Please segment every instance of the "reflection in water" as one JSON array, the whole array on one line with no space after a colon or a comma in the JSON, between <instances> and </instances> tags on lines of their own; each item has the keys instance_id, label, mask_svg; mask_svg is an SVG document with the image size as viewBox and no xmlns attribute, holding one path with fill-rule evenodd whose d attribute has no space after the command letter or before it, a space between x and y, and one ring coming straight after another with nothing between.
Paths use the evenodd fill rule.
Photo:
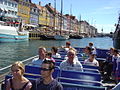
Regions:
<instances>
[{"instance_id":1,"label":"reflection in water","mask_svg":"<svg viewBox=\"0 0 120 90\"><path fill-rule=\"evenodd\" d=\"M43 46L47 48L47 50L51 50L49 49L53 46L61 47L59 46L65 45L65 42L67 41L48 40L31 40L27 42L23 42L9 43L0 43L0 68L4 67L11 64L16 61L20 61L21 60L26 59L37 54L37 50L39 46ZM73 47L74 46L83 47L87 46L89 42L93 42L96 47L99 48L106 48L108 49L113 46L112 43L112 39L110 38L84 38L82 39L75 39L77 40L73 39L67 40L68 41L70 41Z\"/></svg>"}]
</instances>

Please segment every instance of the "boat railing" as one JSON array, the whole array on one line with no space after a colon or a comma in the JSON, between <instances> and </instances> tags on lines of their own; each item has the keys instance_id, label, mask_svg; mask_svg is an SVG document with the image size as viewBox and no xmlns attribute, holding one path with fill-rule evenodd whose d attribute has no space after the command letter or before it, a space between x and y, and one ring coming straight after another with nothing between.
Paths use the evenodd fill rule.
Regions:
<instances>
[{"instance_id":1,"label":"boat railing","mask_svg":"<svg viewBox=\"0 0 120 90\"><path fill-rule=\"evenodd\" d=\"M5 75L10 74L10 68L12 65L12 64L8 66L0 69L0 84L4 81ZM38 57L38 55L31 57L20 62L24 62L22 63L27 64L31 62L34 58Z\"/></svg>"}]
</instances>

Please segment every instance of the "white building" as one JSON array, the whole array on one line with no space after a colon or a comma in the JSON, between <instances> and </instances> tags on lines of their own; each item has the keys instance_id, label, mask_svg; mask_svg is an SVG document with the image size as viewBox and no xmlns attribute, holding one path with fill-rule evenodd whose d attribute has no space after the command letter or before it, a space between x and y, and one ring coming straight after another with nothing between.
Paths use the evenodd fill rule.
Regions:
<instances>
[{"instance_id":1,"label":"white building","mask_svg":"<svg viewBox=\"0 0 120 90\"><path fill-rule=\"evenodd\" d=\"M0 0L0 16L10 17L13 18L17 18L18 7L18 3L14 0Z\"/></svg>"}]
</instances>

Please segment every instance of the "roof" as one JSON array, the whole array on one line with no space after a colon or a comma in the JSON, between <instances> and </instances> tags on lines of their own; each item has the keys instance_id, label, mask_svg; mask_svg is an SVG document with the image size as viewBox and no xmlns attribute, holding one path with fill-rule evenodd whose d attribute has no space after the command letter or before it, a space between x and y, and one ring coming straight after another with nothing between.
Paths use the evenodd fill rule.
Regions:
<instances>
[{"instance_id":1,"label":"roof","mask_svg":"<svg viewBox=\"0 0 120 90\"><path fill-rule=\"evenodd\" d=\"M40 10L44 8L43 6L37 5L36 5L39 10L40 8Z\"/></svg>"},{"instance_id":2,"label":"roof","mask_svg":"<svg viewBox=\"0 0 120 90\"><path fill-rule=\"evenodd\" d=\"M52 7L51 4L46 4L45 7L49 9L47 10L51 10L53 14L56 10L57 15L59 13L56 9L55 11L55 8Z\"/></svg>"}]
</instances>

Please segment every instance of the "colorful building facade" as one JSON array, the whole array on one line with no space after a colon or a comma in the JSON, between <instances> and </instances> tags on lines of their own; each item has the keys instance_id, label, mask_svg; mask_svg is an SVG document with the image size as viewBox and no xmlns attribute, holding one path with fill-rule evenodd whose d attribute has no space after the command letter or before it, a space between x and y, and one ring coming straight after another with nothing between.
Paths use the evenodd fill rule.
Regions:
<instances>
[{"instance_id":1,"label":"colorful building facade","mask_svg":"<svg viewBox=\"0 0 120 90\"><path fill-rule=\"evenodd\" d=\"M22 20L25 24L29 24L30 16L30 8L31 0L19 0L18 3L18 17L22 19Z\"/></svg>"}]
</instances>

